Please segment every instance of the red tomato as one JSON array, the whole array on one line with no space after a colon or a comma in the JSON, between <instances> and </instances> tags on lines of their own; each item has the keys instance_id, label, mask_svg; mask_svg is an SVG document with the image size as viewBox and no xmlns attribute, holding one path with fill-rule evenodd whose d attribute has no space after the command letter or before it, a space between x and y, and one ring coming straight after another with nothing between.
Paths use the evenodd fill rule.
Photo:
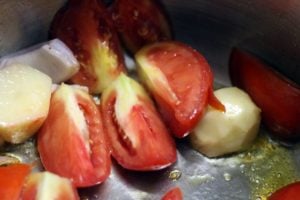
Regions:
<instances>
[{"instance_id":1,"label":"red tomato","mask_svg":"<svg viewBox=\"0 0 300 200\"><path fill-rule=\"evenodd\" d=\"M214 97L212 92L213 82L213 76L209 65L204 57L199 52L184 44L177 42L162 42L147 46L140 50L136 55L136 59L138 63L139 76L153 95L158 105L160 111L166 123L174 134L180 138L186 136L196 125L203 115L209 100L213 101L212 105L222 109L222 104Z\"/></svg>"},{"instance_id":2,"label":"red tomato","mask_svg":"<svg viewBox=\"0 0 300 200\"><path fill-rule=\"evenodd\" d=\"M103 182L108 176L110 172L111 162L108 148L104 136L101 116L92 98L83 90L63 84L56 90L52 96L50 104L50 108L48 116L38 135L38 148L43 165L46 169L63 177L70 178L76 187L82 187L91 186Z\"/></svg>"},{"instance_id":3,"label":"red tomato","mask_svg":"<svg viewBox=\"0 0 300 200\"><path fill-rule=\"evenodd\" d=\"M293 83L266 65L256 58L238 49L233 49L230 61L230 76L233 84L245 90L250 95L253 100L262 110L262 120L267 127L273 134L282 139L287 140L294 141L294 139L300 139L300 125L299 121L300 113L300 108L299 104L300 100L300 87L294 83Z\"/></svg>"},{"instance_id":4,"label":"red tomato","mask_svg":"<svg viewBox=\"0 0 300 200\"><path fill-rule=\"evenodd\" d=\"M97 0L70 0L65 7L60 10L55 16L53 20L50 32L52 37L61 39L72 51L74 53L80 64L80 69L71 79L72 82L78 84L88 86L91 93L100 93L118 76L120 72L125 70L123 55L116 30L115 30L109 15L101 1Z\"/></svg>"},{"instance_id":5,"label":"red tomato","mask_svg":"<svg viewBox=\"0 0 300 200\"><path fill-rule=\"evenodd\" d=\"M104 123L112 149L112 154L119 164L125 168L133 170L137 170L141 171L161 169L170 165L176 161L176 148L173 139L168 132L165 126L162 122L151 100L147 95L143 88L136 82L125 75L123 73L110 87L105 90L101 98L101 108L103 115Z\"/></svg>"},{"instance_id":6,"label":"red tomato","mask_svg":"<svg viewBox=\"0 0 300 200\"><path fill-rule=\"evenodd\" d=\"M162 200L182 200L183 198L182 192L180 188L178 187L174 187L176 188L173 188L166 193L163 197Z\"/></svg>"},{"instance_id":7,"label":"red tomato","mask_svg":"<svg viewBox=\"0 0 300 200\"><path fill-rule=\"evenodd\" d=\"M27 176L30 172L31 170L31 166L26 164L14 164L6 166L1 166L0 169L0 194L1 200L19 200L20 194L24 183Z\"/></svg>"},{"instance_id":8,"label":"red tomato","mask_svg":"<svg viewBox=\"0 0 300 200\"><path fill-rule=\"evenodd\" d=\"M39 172L37 173L33 173L28 176L25 183L21 194L21 198L19 199L26 200L44 199L67 200L79 200L79 196L76 189L74 187L69 179L58 176L49 172Z\"/></svg>"},{"instance_id":9,"label":"red tomato","mask_svg":"<svg viewBox=\"0 0 300 200\"><path fill-rule=\"evenodd\" d=\"M144 46L144 45L164 40L170 40L172 37L170 25L167 19L166 15L158 1L154 0L116 0L113 4L111 9L112 11L112 18L114 21L116 27L120 34L121 38L128 50L132 53L134 53Z\"/></svg>"},{"instance_id":10,"label":"red tomato","mask_svg":"<svg viewBox=\"0 0 300 200\"><path fill-rule=\"evenodd\" d=\"M268 199L269 200L300 200L300 182L295 182L279 189L271 195Z\"/></svg>"}]
</instances>

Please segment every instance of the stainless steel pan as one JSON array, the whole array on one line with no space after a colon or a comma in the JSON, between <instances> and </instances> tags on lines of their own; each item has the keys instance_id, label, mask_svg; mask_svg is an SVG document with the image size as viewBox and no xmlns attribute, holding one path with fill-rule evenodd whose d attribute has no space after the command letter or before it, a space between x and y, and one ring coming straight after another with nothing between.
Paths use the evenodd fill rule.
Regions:
<instances>
[{"instance_id":1,"label":"stainless steel pan","mask_svg":"<svg viewBox=\"0 0 300 200\"><path fill-rule=\"evenodd\" d=\"M293 181L300 179L300 150L299 146L284 147L265 137L265 132L262 126L261 134L253 148L246 152L217 159L209 159L191 149L189 142L185 140L177 141L178 147L178 161L174 166L161 171L145 173L133 172L122 169L115 163L110 177L106 182L98 186L80 190L82 199L159 199L169 189L174 186L182 187L185 199L213 200L222 199L262 199L275 189ZM300 80L300 2L296 0L221 0L191 0L187 1L173 0L164 0L163 2L170 16L177 40L183 41L202 52L212 66L215 76L216 85L221 86L230 85L227 71L229 54L233 46L237 46L252 52L267 61L275 68L299 84ZM42 0L0 0L0 57L25 47L47 40L49 25L56 11L64 4L64 0L54 0L50 1ZM38 161L37 153L34 147L34 141L32 140L22 145L10 147L1 151L10 151L20 156L27 162Z\"/></svg>"}]
</instances>

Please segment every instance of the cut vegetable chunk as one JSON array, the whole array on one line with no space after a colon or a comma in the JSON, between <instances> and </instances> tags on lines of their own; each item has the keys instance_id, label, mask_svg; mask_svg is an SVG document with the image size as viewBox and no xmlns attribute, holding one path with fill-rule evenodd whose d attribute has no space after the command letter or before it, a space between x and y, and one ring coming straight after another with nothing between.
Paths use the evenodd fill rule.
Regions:
<instances>
[{"instance_id":1,"label":"cut vegetable chunk","mask_svg":"<svg viewBox=\"0 0 300 200\"><path fill-rule=\"evenodd\" d=\"M209 100L215 98L209 98L212 87L213 77L209 65L203 56L199 52L184 44L177 42L160 42L143 48L135 55L138 66L139 76L154 97L157 103L164 120L175 136L180 138L188 135L190 131L194 128L203 115Z\"/></svg>"},{"instance_id":2,"label":"cut vegetable chunk","mask_svg":"<svg viewBox=\"0 0 300 200\"><path fill-rule=\"evenodd\" d=\"M49 171L64 177L70 178L76 187L86 187L104 182L110 173L111 164L109 150L104 135L101 116L91 96L84 90L77 87L73 87L68 85L62 84L52 95L49 114L44 124L38 134L38 148L43 166Z\"/></svg>"},{"instance_id":3,"label":"cut vegetable chunk","mask_svg":"<svg viewBox=\"0 0 300 200\"><path fill-rule=\"evenodd\" d=\"M31 170L31 166L27 164L13 164L11 165L5 166L1 166L0 169L0 194L1 200L19 200L23 185L27 176L30 172Z\"/></svg>"},{"instance_id":4,"label":"cut vegetable chunk","mask_svg":"<svg viewBox=\"0 0 300 200\"><path fill-rule=\"evenodd\" d=\"M158 1L154 0L115 0L111 8L112 12L112 18L124 44L127 49L132 53L136 53L139 49L148 44L154 43L158 41L171 40L172 38L171 30L169 22L167 19L166 14L161 6Z\"/></svg>"},{"instance_id":5,"label":"cut vegetable chunk","mask_svg":"<svg viewBox=\"0 0 300 200\"><path fill-rule=\"evenodd\" d=\"M176 148L173 139L165 126L161 120L151 100L143 88L137 82L123 74L121 74L111 86L105 90L101 99L101 108L103 115L107 135L111 145L113 156L122 167L129 169L142 171L162 169L170 165L176 161Z\"/></svg>"},{"instance_id":6,"label":"cut vegetable chunk","mask_svg":"<svg viewBox=\"0 0 300 200\"><path fill-rule=\"evenodd\" d=\"M281 188L274 192L268 199L269 200L299 200L300 198L300 182L297 182L289 184L288 185Z\"/></svg>"},{"instance_id":7,"label":"cut vegetable chunk","mask_svg":"<svg viewBox=\"0 0 300 200\"><path fill-rule=\"evenodd\" d=\"M51 87L52 83L50 77L39 71L28 66L19 64L15 64L6 67L0 70L0 137L7 142L16 143L21 143L33 135L40 127L46 118L48 113L51 94Z\"/></svg>"},{"instance_id":8,"label":"cut vegetable chunk","mask_svg":"<svg viewBox=\"0 0 300 200\"><path fill-rule=\"evenodd\" d=\"M97 0L82 0L80 1L70 0L65 7L58 12L53 20L50 32L52 37L61 39L74 53L80 64L80 70L70 79L73 83L89 87L90 92L96 94L100 93L123 71L125 71L124 60L116 31L115 31L107 11L101 1Z\"/></svg>"},{"instance_id":9,"label":"cut vegetable chunk","mask_svg":"<svg viewBox=\"0 0 300 200\"><path fill-rule=\"evenodd\" d=\"M71 181L69 179L61 177L49 172L40 172L36 173L33 173L28 176L24 185L21 195L21 199L24 200L79 200L79 197L77 192Z\"/></svg>"},{"instance_id":10,"label":"cut vegetable chunk","mask_svg":"<svg viewBox=\"0 0 300 200\"><path fill-rule=\"evenodd\" d=\"M2 68L14 64L23 64L31 66L36 69L46 74L51 77L53 83L59 83L67 80L76 73L79 69L79 64L77 60L74 56L72 52L63 42L58 39L53 39L53 40L22 50L11 55L5 56L0 59L0 68Z\"/></svg>"},{"instance_id":11,"label":"cut vegetable chunk","mask_svg":"<svg viewBox=\"0 0 300 200\"><path fill-rule=\"evenodd\" d=\"M260 109L255 105L247 94L241 90L235 87L218 89L215 93L216 97L225 105L226 111L224 112L214 109L209 106L202 120L198 124L190 136L190 140L194 148L203 154L209 157L216 157L235 152L241 151L247 148L252 144L258 133L260 122Z\"/></svg>"},{"instance_id":12,"label":"cut vegetable chunk","mask_svg":"<svg viewBox=\"0 0 300 200\"><path fill-rule=\"evenodd\" d=\"M262 110L262 118L263 122L273 135L282 140L293 142L300 140L300 108L299 104L300 100L300 86L292 82L278 73L258 59L245 52L235 48L232 52L230 60L230 76L233 84L245 90L250 95L253 100Z\"/></svg>"},{"instance_id":13,"label":"cut vegetable chunk","mask_svg":"<svg viewBox=\"0 0 300 200\"><path fill-rule=\"evenodd\" d=\"M183 195L181 189L178 187L177 187L170 189L162 198L162 200L181 200L183 199Z\"/></svg>"}]
</instances>

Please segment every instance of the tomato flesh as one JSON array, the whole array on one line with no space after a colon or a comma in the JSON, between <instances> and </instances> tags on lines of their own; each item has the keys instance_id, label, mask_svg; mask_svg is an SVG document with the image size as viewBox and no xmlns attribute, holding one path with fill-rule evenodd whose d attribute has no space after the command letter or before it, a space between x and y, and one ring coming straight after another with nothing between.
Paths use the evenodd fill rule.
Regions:
<instances>
[{"instance_id":1,"label":"tomato flesh","mask_svg":"<svg viewBox=\"0 0 300 200\"><path fill-rule=\"evenodd\" d=\"M74 94L78 107L83 113L85 122L89 130L83 130L77 125L78 121L74 120L67 108L67 102L62 96L62 94L54 94L51 100L49 114L43 126L38 135L38 148L43 165L48 170L64 177L70 178L76 187L85 187L94 185L102 182L109 176L111 163L108 147L104 136L101 116L96 106L91 98L87 93L77 92L75 90ZM86 131L88 135L88 141L82 137L82 132Z\"/></svg>"},{"instance_id":2,"label":"tomato flesh","mask_svg":"<svg viewBox=\"0 0 300 200\"><path fill-rule=\"evenodd\" d=\"M75 187L74 187L69 179L60 177L56 175L46 171L47 172L38 172L30 174L27 178L22 191L20 199L25 200L42 199L49 198L47 199L64 200L79 200L79 196Z\"/></svg>"},{"instance_id":3,"label":"tomato flesh","mask_svg":"<svg viewBox=\"0 0 300 200\"><path fill-rule=\"evenodd\" d=\"M165 126L161 120L151 101L148 97L142 96L135 94L137 98L135 103L129 108L128 114L121 119L125 120L122 122L117 117L119 113L125 113L125 108L122 110L116 106L118 100L119 102L126 101L126 96L123 97L117 94L119 90L112 86L111 90L105 91L101 100L101 109L102 111L107 134L111 145L113 156L121 166L128 169L142 171L155 170L167 167L176 161L176 148L173 140Z\"/></svg>"},{"instance_id":4,"label":"tomato flesh","mask_svg":"<svg viewBox=\"0 0 300 200\"><path fill-rule=\"evenodd\" d=\"M288 80L265 64L260 60L243 51L235 48L232 52L230 60L230 76L233 84L245 90L250 95L253 100L262 110L262 119L267 128L277 137L284 140L292 141L300 139L300 125L299 120L300 112L300 108L299 104L300 100L300 87Z\"/></svg>"},{"instance_id":5,"label":"tomato flesh","mask_svg":"<svg viewBox=\"0 0 300 200\"><path fill-rule=\"evenodd\" d=\"M146 44L150 44L158 41L169 40L172 38L171 30L170 25L167 19L166 15L161 6L157 1L149 0L115 0L111 8L112 12L112 20L114 21L117 28L125 46L131 53L135 53Z\"/></svg>"},{"instance_id":6,"label":"tomato flesh","mask_svg":"<svg viewBox=\"0 0 300 200\"><path fill-rule=\"evenodd\" d=\"M300 198L300 182L296 182L288 185L279 189L271 195L268 199L269 200L299 200Z\"/></svg>"},{"instance_id":7,"label":"tomato flesh","mask_svg":"<svg viewBox=\"0 0 300 200\"><path fill-rule=\"evenodd\" d=\"M146 65L150 65L154 68L158 68L166 79L172 93L175 99L171 99L167 92L162 91L163 87L159 86L159 82L155 80L151 83L152 87L145 81L147 86L158 104L159 109L166 123L177 137L184 137L192 130L201 118L209 102L213 81L213 76L209 65L205 59L199 52L184 44L177 42L162 42L144 47L141 51L136 54L136 58L141 72ZM154 76L156 75L148 73L146 76ZM217 100L214 105L221 105Z\"/></svg>"},{"instance_id":8,"label":"tomato flesh","mask_svg":"<svg viewBox=\"0 0 300 200\"><path fill-rule=\"evenodd\" d=\"M71 0L55 15L50 29L51 37L60 39L70 48L80 63L80 69L71 79L72 83L83 85L89 87L90 92L96 94L100 93L118 76L120 72L125 71L123 55L119 42L117 33L107 11L100 1L96 0L83 0L79 1Z\"/></svg>"},{"instance_id":9,"label":"tomato flesh","mask_svg":"<svg viewBox=\"0 0 300 200\"><path fill-rule=\"evenodd\" d=\"M176 188L173 188L166 193L162 198L162 200L181 200L183 199L183 195L181 189L178 187L174 187Z\"/></svg>"},{"instance_id":10,"label":"tomato flesh","mask_svg":"<svg viewBox=\"0 0 300 200\"><path fill-rule=\"evenodd\" d=\"M31 170L31 166L27 164L14 164L6 166L1 166L0 169L0 194L1 200L17 200L20 198L20 194L22 190L23 185L27 176L30 172Z\"/></svg>"}]
</instances>

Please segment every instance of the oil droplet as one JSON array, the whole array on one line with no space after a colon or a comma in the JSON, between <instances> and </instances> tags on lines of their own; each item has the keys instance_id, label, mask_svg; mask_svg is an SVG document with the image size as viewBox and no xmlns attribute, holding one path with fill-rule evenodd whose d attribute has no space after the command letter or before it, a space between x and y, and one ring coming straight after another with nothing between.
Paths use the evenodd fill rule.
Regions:
<instances>
[{"instance_id":1,"label":"oil droplet","mask_svg":"<svg viewBox=\"0 0 300 200\"><path fill-rule=\"evenodd\" d=\"M280 178L281 177L281 173L277 173L277 177Z\"/></svg>"},{"instance_id":2,"label":"oil droplet","mask_svg":"<svg viewBox=\"0 0 300 200\"><path fill-rule=\"evenodd\" d=\"M180 178L182 174L180 170L174 169L176 170L172 170L169 174L169 179L173 180L174 181L180 180L178 179Z\"/></svg>"},{"instance_id":3,"label":"oil droplet","mask_svg":"<svg viewBox=\"0 0 300 200\"><path fill-rule=\"evenodd\" d=\"M298 172L294 161L288 149L274 142L264 135L261 135L254 144L248 151L244 153L245 157L240 157L242 162L246 165L243 170L245 175L250 182L251 190L251 195L250 199L255 199L265 200L269 195L277 189L287 184L295 181L300 179L300 176Z\"/></svg>"},{"instance_id":4,"label":"oil droplet","mask_svg":"<svg viewBox=\"0 0 300 200\"><path fill-rule=\"evenodd\" d=\"M267 200L267 198L262 196L258 196L258 198L257 196L255 200Z\"/></svg>"},{"instance_id":5,"label":"oil droplet","mask_svg":"<svg viewBox=\"0 0 300 200\"><path fill-rule=\"evenodd\" d=\"M212 176L208 174L203 174L205 175L193 175L189 177L188 178L189 182L194 185L200 185L204 183L206 183L210 181L213 181L214 180L214 176L213 178Z\"/></svg>"},{"instance_id":6,"label":"oil droplet","mask_svg":"<svg viewBox=\"0 0 300 200\"><path fill-rule=\"evenodd\" d=\"M227 181L231 181L232 177L229 173L224 173L223 175L225 180Z\"/></svg>"},{"instance_id":7,"label":"oil droplet","mask_svg":"<svg viewBox=\"0 0 300 200\"><path fill-rule=\"evenodd\" d=\"M245 164L241 164L240 167L241 173L244 173L245 171Z\"/></svg>"}]
</instances>

